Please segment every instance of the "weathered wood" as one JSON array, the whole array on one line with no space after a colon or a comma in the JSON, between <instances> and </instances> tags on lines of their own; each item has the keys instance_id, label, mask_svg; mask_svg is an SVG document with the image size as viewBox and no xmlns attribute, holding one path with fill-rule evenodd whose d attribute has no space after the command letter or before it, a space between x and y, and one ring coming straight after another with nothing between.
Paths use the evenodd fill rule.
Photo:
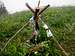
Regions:
<instances>
[{"instance_id":1,"label":"weathered wood","mask_svg":"<svg viewBox=\"0 0 75 56\"><path fill-rule=\"evenodd\" d=\"M27 24L26 22L26 24L21 27L23 28L21 28L9 39L1 51L2 53L4 50L13 38L23 30L25 26L27 26L29 24L29 20Z\"/></svg>"},{"instance_id":2,"label":"weathered wood","mask_svg":"<svg viewBox=\"0 0 75 56\"><path fill-rule=\"evenodd\" d=\"M34 14L34 11L28 4L27 2L26 5Z\"/></svg>"},{"instance_id":3,"label":"weathered wood","mask_svg":"<svg viewBox=\"0 0 75 56\"><path fill-rule=\"evenodd\" d=\"M38 8L39 8L40 2L40 0L39 0L38 4Z\"/></svg>"},{"instance_id":4,"label":"weathered wood","mask_svg":"<svg viewBox=\"0 0 75 56\"><path fill-rule=\"evenodd\" d=\"M49 7L51 5L48 5L46 6L40 11L38 15L39 15Z\"/></svg>"},{"instance_id":5,"label":"weathered wood","mask_svg":"<svg viewBox=\"0 0 75 56\"><path fill-rule=\"evenodd\" d=\"M69 56L69 55L63 48L59 43L54 37L54 35L52 38L57 45L61 51L65 56Z\"/></svg>"},{"instance_id":6,"label":"weathered wood","mask_svg":"<svg viewBox=\"0 0 75 56\"><path fill-rule=\"evenodd\" d=\"M38 14L39 10L38 7L35 11L34 15L35 25L35 29L38 30L39 30L39 25L38 22L39 18Z\"/></svg>"},{"instance_id":7,"label":"weathered wood","mask_svg":"<svg viewBox=\"0 0 75 56\"><path fill-rule=\"evenodd\" d=\"M38 6L35 10L35 12L27 3L26 5L34 14L35 25L35 29L38 30L39 30L38 19L39 21L39 15L49 7L50 5L45 6L40 12L40 10L39 6L40 2L39 0ZM63 53L64 54L66 55L64 56L69 56L59 43L54 37L53 35L53 39L60 49ZM35 51L40 50L38 49L44 46L42 46L37 44L36 46L30 49L30 53L35 52Z\"/></svg>"}]
</instances>

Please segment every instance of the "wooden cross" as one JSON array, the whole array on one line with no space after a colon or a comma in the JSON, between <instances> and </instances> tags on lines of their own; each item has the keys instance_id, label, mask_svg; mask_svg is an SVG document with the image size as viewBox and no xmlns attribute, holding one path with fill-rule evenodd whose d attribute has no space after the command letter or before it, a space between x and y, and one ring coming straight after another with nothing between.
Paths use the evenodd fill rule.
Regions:
<instances>
[{"instance_id":1,"label":"wooden cross","mask_svg":"<svg viewBox=\"0 0 75 56\"><path fill-rule=\"evenodd\" d=\"M39 19L39 15L49 7L49 3L47 6L45 6L41 11L39 7L40 3L40 0L39 0L38 5L38 7L34 10L30 7L28 3L26 3L26 5L32 12L34 16L35 24L35 29L38 30L39 30L38 19Z\"/></svg>"}]
</instances>

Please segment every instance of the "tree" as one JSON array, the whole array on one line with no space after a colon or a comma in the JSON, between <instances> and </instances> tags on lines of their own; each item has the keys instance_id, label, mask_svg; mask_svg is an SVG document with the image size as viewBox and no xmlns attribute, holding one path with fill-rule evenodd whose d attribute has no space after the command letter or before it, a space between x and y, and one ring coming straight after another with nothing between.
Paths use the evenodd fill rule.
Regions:
<instances>
[{"instance_id":1,"label":"tree","mask_svg":"<svg viewBox=\"0 0 75 56\"><path fill-rule=\"evenodd\" d=\"M8 14L7 13L6 7L5 7L3 2L1 0L0 3L0 16L4 14Z\"/></svg>"}]
</instances>

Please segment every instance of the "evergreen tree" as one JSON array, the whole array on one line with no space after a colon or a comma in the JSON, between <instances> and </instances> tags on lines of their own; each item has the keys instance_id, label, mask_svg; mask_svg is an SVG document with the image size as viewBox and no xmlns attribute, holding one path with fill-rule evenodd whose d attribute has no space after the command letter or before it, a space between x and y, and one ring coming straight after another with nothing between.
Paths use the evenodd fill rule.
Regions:
<instances>
[{"instance_id":1,"label":"evergreen tree","mask_svg":"<svg viewBox=\"0 0 75 56\"><path fill-rule=\"evenodd\" d=\"M0 16L4 14L8 14L7 13L6 7L5 7L3 2L1 0L0 3Z\"/></svg>"}]
</instances>

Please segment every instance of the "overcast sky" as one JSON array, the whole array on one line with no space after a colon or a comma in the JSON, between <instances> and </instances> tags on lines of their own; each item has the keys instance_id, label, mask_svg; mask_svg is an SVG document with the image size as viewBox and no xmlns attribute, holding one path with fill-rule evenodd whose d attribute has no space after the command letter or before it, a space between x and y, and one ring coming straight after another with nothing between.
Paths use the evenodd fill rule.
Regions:
<instances>
[{"instance_id":1,"label":"overcast sky","mask_svg":"<svg viewBox=\"0 0 75 56\"><path fill-rule=\"evenodd\" d=\"M20 11L28 9L27 8L25 5L26 2L29 3L30 6L34 7L38 6L37 5L38 0L0 0L3 1L5 5L7 10L8 10L9 13L13 13L17 11ZM70 5L71 7L71 5L74 6L75 6L75 0L41 0L41 2L40 6L44 6L48 4L50 4L52 6L65 6L63 5L68 6Z\"/></svg>"}]
</instances>

